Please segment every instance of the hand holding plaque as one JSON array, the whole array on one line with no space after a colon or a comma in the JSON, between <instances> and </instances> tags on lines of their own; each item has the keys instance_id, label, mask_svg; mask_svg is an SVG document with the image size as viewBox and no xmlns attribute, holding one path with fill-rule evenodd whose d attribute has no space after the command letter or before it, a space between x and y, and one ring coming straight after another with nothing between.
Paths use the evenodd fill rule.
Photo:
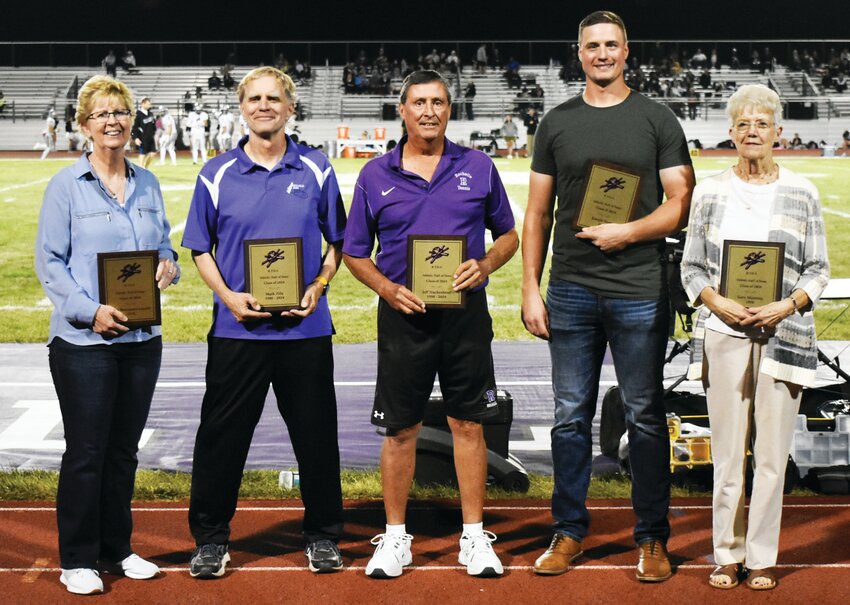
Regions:
<instances>
[{"instance_id":1,"label":"hand holding plaque","mask_svg":"<svg viewBox=\"0 0 850 605\"><path fill-rule=\"evenodd\" d=\"M253 295L261 306L261 311L278 312L300 308L301 302L304 295L302 237L288 238L245 240L243 244L244 250L244 267L246 291Z\"/></svg>"},{"instance_id":2,"label":"hand holding plaque","mask_svg":"<svg viewBox=\"0 0 850 605\"><path fill-rule=\"evenodd\" d=\"M620 224L630 222L633 218L639 198L641 179L640 175L624 167L600 161L592 161L588 169L584 193L579 206L574 216L573 227L577 230L588 227L609 223Z\"/></svg>"},{"instance_id":3,"label":"hand holding plaque","mask_svg":"<svg viewBox=\"0 0 850 605\"><path fill-rule=\"evenodd\" d=\"M157 286L155 276L159 261L159 253L155 250L98 253L97 258L99 289L99 302L113 307L122 312L129 319L123 324L133 329L161 324L160 292Z\"/></svg>"},{"instance_id":4,"label":"hand holding plaque","mask_svg":"<svg viewBox=\"0 0 850 605\"><path fill-rule=\"evenodd\" d=\"M467 299L465 290L453 291L454 272L466 258L467 236L409 235L408 242L407 287L430 308L463 308Z\"/></svg>"},{"instance_id":5,"label":"hand holding plaque","mask_svg":"<svg viewBox=\"0 0 850 605\"><path fill-rule=\"evenodd\" d=\"M720 294L741 304L746 307L760 307L781 299L785 251L785 242L764 242L740 240L725 240L723 246L723 260L721 270Z\"/></svg>"}]
</instances>

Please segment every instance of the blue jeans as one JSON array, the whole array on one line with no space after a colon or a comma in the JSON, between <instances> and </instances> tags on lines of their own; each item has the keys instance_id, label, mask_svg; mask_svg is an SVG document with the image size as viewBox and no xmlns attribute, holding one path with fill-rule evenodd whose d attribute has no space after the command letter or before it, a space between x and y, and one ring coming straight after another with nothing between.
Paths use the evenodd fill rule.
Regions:
<instances>
[{"instance_id":1,"label":"blue jeans","mask_svg":"<svg viewBox=\"0 0 850 605\"><path fill-rule=\"evenodd\" d=\"M590 518L585 502L591 474L591 428L596 409L601 368L607 344L611 348L617 378L625 404L632 476L632 504L638 520L634 532L637 543L657 538L666 543L670 531L668 518L670 474L669 465L669 442L663 399L662 375L668 330L668 303L666 295L657 299L619 299L600 296L571 282L550 282L547 297L551 339L550 348L555 406L555 422L551 433L554 476L552 507L556 530L580 541L587 535Z\"/></svg>"},{"instance_id":2,"label":"blue jeans","mask_svg":"<svg viewBox=\"0 0 850 605\"><path fill-rule=\"evenodd\" d=\"M49 364L62 415L66 445L61 464L56 506L59 535L60 564L63 569L94 568L99 559L118 561L132 554L130 543L132 529L131 504L137 466L138 444L145 426L160 368L162 345L160 336L141 342L82 346L71 344L56 336L50 344Z\"/></svg>"}]
</instances>

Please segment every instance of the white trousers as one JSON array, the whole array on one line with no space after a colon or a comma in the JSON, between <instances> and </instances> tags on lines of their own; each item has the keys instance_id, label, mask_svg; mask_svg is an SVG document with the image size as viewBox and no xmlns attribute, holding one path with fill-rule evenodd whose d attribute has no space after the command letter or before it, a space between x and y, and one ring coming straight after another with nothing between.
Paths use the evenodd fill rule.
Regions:
<instances>
[{"instance_id":1,"label":"white trousers","mask_svg":"<svg viewBox=\"0 0 850 605\"><path fill-rule=\"evenodd\" d=\"M200 159L201 164L206 163L206 138L205 133L191 133L191 147L193 163L197 163Z\"/></svg>"},{"instance_id":2,"label":"white trousers","mask_svg":"<svg viewBox=\"0 0 850 605\"><path fill-rule=\"evenodd\" d=\"M176 135L162 135L159 140L160 148L160 164L164 164L167 151L169 155L173 166L176 164L176 155L175 151Z\"/></svg>"},{"instance_id":3,"label":"white trousers","mask_svg":"<svg viewBox=\"0 0 850 605\"><path fill-rule=\"evenodd\" d=\"M744 562L749 569L762 569L775 566L778 550L785 470L793 439L796 418L799 408L802 390L800 386L777 380L758 371L767 346L767 341L739 338L706 329L704 383L709 413L714 471L713 508L713 540L715 564L722 565ZM754 481L748 516L745 523L745 487L746 453L749 448L753 453Z\"/></svg>"}]
</instances>

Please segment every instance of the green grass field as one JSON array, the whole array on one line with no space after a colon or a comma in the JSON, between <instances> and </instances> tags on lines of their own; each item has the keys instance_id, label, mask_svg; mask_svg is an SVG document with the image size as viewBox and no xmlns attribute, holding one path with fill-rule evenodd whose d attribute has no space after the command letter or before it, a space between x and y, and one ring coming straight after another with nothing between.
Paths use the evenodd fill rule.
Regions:
<instances>
[{"instance_id":1,"label":"green grass field","mask_svg":"<svg viewBox=\"0 0 850 605\"><path fill-rule=\"evenodd\" d=\"M69 162L65 160L2 159L0 165L0 271L0 342L39 342L47 340L50 306L33 271L33 246L41 201L48 179ZM850 277L850 256L847 252L850 239L850 162L842 158L780 158L780 163L810 178L819 189L825 214L833 277ZM211 294L200 279L185 250L180 249L184 276L179 285L168 290L163 299L163 330L165 340L185 342L203 341L210 325ZM353 278L343 266L333 284L330 299L339 344L375 341L375 318L376 296ZM497 340L530 339L519 318L521 262L519 253L493 277L488 290ZM161 183L169 219L174 227L179 228L186 217L198 169L185 159L176 166L152 166ZM510 197L518 208L524 208L527 196L528 159L496 160ZM346 204L350 201L355 178L365 160L334 160ZM698 158L695 165L698 179L722 170L732 164L733 158ZM824 302L815 312L819 330L827 326L844 308L844 304ZM844 315L821 337L831 339L850 340L850 316ZM176 229L171 239L179 247L183 229Z\"/></svg>"}]
</instances>

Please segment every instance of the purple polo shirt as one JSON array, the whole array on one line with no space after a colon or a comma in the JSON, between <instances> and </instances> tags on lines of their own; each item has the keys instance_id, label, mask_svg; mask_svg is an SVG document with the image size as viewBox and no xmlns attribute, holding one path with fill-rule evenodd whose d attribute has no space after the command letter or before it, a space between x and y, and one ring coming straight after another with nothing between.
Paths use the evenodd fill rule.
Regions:
<instances>
[{"instance_id":1,"label":"purple polo shirt","mask_svg":"<svg viewBox=\"0 0 850 605\"><path fill-rule=\"evenodd\" d=\"M280 163L270 171L252 161L244 151L245 139L234 149L216 157L205 164L198 177L187 220L182 245L194 251L213 253L222 276L229 288L237 292L245 292L243 241L249 239L303 237L304 277L305 286L312 282L321 269L324 242L333 243L343 240L346 217L336 177L327 157L319 151L295 143L287 136L287 150ZM304 319L275 317L271 319L239 323L215 293L213 299L213 322L210 334L217 337L260 340L303 339L333 334L333 327L326 297L322 296L314 313Z\"/></svg>"},{"instance_id":2,"label":"purple polo shirt","mask_svg":"<svg viewBox=\"0 0 850 605\"><path fill-rule=\"evenodd\" d=\"M515 222L506 192L492 160L482 152L458 146L446 138L444 152L430 183L418 175L401 168L402 150L407 141L406 136L393 151L366 164L358 176L350 210L343 251L352 257L367 258L371 256L375 238L379 241L375 264L387 278L396 283L405 284L406 280L408 235L467 235L467 257L481 259L485 253L485 229L490 229L494 240L514 227ZM485 282L473 290L484 288Z\"/></svg>"}]
</instances>

